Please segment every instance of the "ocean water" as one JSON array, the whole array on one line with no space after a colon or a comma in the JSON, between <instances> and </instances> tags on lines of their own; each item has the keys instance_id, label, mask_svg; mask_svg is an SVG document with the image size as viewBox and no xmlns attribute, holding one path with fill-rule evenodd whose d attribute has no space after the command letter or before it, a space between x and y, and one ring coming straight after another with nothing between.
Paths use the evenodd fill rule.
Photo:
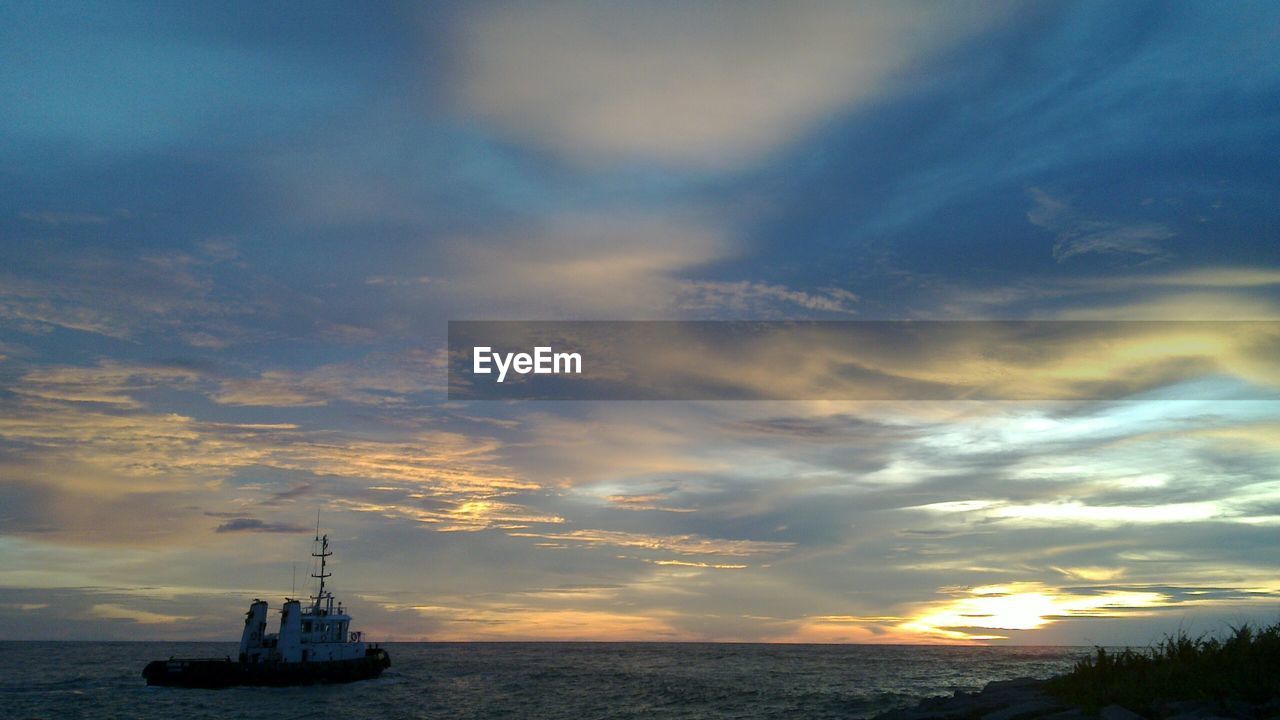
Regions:
<instances>
[{"instance_id":1,"label":"ocean water","mask_svg":"<svg viewBox=\"0 0 1280 720\"><path fill-rule=\"evenodd\" d=\"M176 657L220 657L237 652L235 643L83 642L0 642L0 718L143 718L337 718L353 720L523 718L538 720L587 720L593 718L681 718L794 719L863 718L928 697L978 689L990 680L1024 676L1046 677L1064 670L1089 649L1050 647L932 647L910 646L614 643L387 643L393 666L379 679L344 685L206 690L147 687L139 674L148 660Z\"/></svg>"}]
</instances>

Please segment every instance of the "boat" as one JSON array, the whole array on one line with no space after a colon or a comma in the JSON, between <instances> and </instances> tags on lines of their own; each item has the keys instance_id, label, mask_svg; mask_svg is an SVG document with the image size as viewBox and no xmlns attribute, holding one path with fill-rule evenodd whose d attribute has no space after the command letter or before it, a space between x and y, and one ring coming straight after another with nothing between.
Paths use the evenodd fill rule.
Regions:
<instances>
[{"instance_id":1,"label":"boat","mask_svg":"<svg viewBox=\"0 0 1280 720\"><path fill-rule=\"evenodd\" d=\"M267 633L268 602L254 598L246 615L237 659L193 659L173 658L151 661L141 672L148 685L214 689L235 686L285 686L356 681L378 677L390 664L390 657L386 650L363 640L362 633L350 631L351 617L326 587L327 559L332 556L327 535L317 533L312 557L318 559L318 571L310 576L319 580L319 589L305 608L299 600L286 597L282 608L278 633Z\"/></svg>"}]
</instances>

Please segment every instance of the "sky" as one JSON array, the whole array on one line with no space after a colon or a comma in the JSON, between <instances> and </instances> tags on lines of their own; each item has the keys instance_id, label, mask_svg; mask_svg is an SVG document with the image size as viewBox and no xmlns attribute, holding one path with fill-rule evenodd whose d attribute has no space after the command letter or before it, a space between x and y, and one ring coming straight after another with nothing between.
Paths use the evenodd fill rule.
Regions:
<instances>
[{"instance_id":1,"label":"sky","mask_svg":"<svg viewBox=\"0 0 1280 720\"><path fill-rule=\"evenodd\" d=\"M1053 400L851 400L656 402L448 401L446 336L448 320L1280 320L1280 5L1264 2L548 3L6 3L0 6L0 534L0 636L10 639L235 639L248 600L304 593L317 511L336 551L331 586L373 640L630 640L1143 645L1179 628L1199 632L1280 618L1280 330L1269 322L1221 332L1176 322L1116 342L1072 341L999 369L1124 389L1105 398L1056 393ZM990 372L977 337L927 358L886 351L882 366L911 377ZM760 361L758 382L808 371Z\"/></svg>"}]
</instances>

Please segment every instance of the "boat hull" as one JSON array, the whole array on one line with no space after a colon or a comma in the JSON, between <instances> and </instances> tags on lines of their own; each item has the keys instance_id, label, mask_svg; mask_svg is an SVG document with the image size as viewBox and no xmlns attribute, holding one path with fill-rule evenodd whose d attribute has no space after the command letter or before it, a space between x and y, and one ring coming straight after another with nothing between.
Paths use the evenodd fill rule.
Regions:
<instances>
[{"instance_id":1,"label":"boat hull","mask_svg":"<svg viewBox=\"0 0 1280 720\"><path fill-rule=\"evenodd\" d=\"M148 685L193 688L215 689L236 686L286 686L350 682L378 677L390 664L389 655L382 649L370 648L364 657L345 660L290 663L247 664L224 659L176 659L152 661L141 671Z\"/></svg>"}]
</instances>

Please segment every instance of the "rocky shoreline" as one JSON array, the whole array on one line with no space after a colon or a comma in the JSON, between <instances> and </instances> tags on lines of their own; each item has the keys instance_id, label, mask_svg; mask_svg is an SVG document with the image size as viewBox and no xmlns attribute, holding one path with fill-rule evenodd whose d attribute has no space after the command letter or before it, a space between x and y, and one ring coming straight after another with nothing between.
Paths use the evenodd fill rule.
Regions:
<instances>
[{"instance_id":1,"label":"rocky shoreline","mask_svg":"<svg viewBox=\"0 0 1280 720\"><path fill-rule=\"evenodd\" d=\"M956 692L952 697L927 698L914 707L899 709L878 715L871 720L1081 720L1098 718L1105 720L1271 720L1280 718L1280 698L1261 704L1230 700L1221 703L1212 701L1172 701L1155 703L1155 712L1148 715L1117 705L1104 706L1095 714L1086 713L1084 709L1066 703L1045 693L1046 680L1031 678L1018 678L991 682L978 692Z\"/></svg>"}]
</instances>

